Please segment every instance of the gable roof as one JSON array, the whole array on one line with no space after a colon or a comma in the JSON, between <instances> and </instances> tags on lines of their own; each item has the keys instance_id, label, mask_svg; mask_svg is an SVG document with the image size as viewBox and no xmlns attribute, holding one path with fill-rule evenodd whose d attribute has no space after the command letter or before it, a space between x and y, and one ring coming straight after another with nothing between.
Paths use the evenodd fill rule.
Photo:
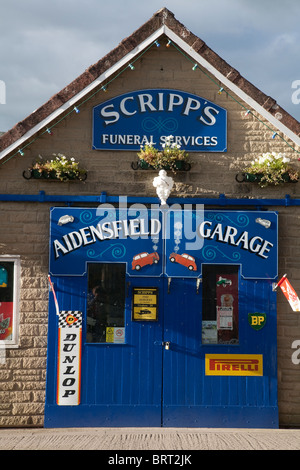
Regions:
<instances>
[{"instance_id":1,"label":"gable roof","mask_svg":"<svg viewBox=\"0 0 300 470\"><path fill-rule=\"evenodd\" d=\"M275 128L283 133L296 144L300 146L300 123L277 104L276 100L265 94L243 77L232 67L210 48L198 37L191 32L175 18L173 13L165 8L161 8L153 16L130 36L125 39L114 49L96 63L92 65L81 75L27 117L18 123L10 130L0 137L0 160L10 153L24 147L33 136L44 129L68 111L73 110L77 103L106 81L122 68L145 50L163 35L169 39L204 69L210 73L226 87L234 93L258 113L269 121ZM280 120L276 117L280 115Z\"/></svg>"}]
</instances>

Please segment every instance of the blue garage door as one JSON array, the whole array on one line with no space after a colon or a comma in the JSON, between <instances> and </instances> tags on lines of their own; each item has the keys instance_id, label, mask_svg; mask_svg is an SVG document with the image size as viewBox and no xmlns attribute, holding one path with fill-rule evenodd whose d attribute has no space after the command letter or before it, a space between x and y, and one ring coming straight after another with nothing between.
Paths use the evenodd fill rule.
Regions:
<instances>
[{"instance_id":1,"label":"blue garage door","mask_svg":"<svg viewBox=\"0 0 300 470\"><path fill-rule=\"evenodd\" d=\"M275 235L253 225L258 215L234 213L218 214L210 212L198 228L198 233L208 242L193 251L194 256L181 250L177 224L173 236L165 240L146 237L137 248L135 239L127 243L118 239L101 241L97 252L93 236L101 234L99 225L87 226L82 210L71 209L67 219L78 226L61 226L59 222L66 211L58 208L52 214L52 234L50 246L50 276L55 297L50 295L49 312L47 382L45 427L106 426L235 427L278 427L276 339L276 294L271 290L277 259L268 260L268 254L275 245ZM219 221L226 218L223 233ZM260 279L251 275L259 268ZM98 220L90 210L89 220ZM213 220L218 221L213 231ZM132 229L138 226L133 222Z\"/></svg>"},{"instance_id":2,"label":"blue garage door","mask_svg":"<svg viewBox=\"0 0 300 470\"><path fill-rule=\"evenodd\" d=\"M114 273L107 285L103 277L96 279L104 284L98 309L101 320L97 320L97 307L91 307L88 292L88 279L68 277L58 278L54 281L58 302L63 305L65 296L72 297L71 311L84 310L81 374L81 393L79 406L58 406L56 401L57 391L57 317L51 314L49 328L49 341L47 395L45 425L50 427L95 426L118 426L249 427L277 427L276 304L270 283L241 280L238 267L212 266L208 265L203 274L203 283L191 278L140 278L132 280L126 277L123 264L96 263L92 265L93 274ZM245 376L231 375L232 363L228 365L224 375L207 375L206 358L215 356L224 360L233 356L242 362L234 367L243 369L243 360L261 355L263 359L263 375L257 375L245 361L248 371ZM249 311L260 313L268 322L259 329L252 328L248 316ZM238 297L232 300L232 287L216 283L220 277L227 282L235 278L238 285ZM218 297L227 299L229 311L224 308L225 317L217 318ZM109 312L110 318L105 317L105 311ZM254 317L255 326L258 320Z\"/></svg>"}]
</instances>

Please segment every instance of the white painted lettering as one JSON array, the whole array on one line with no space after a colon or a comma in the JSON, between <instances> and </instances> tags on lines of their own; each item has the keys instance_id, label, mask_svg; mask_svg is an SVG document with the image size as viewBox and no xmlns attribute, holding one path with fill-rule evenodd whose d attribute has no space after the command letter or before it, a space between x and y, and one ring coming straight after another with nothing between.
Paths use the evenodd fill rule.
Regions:
<instances>
[{"instance_id":1,"label":"white painted lettering","mask_svg":"<svg viewBox=\"0 0 300 470\"><path fill-rule=\"evenodd\" d=\"M56 259L58 258L60 254L59 251L61 251L63 255L69 252L69 250L64 247L58 240L54 240L53 245L54 246L55 258Z\"/></svg>"},{"instance_id":2,"label":"white painted lettering","mask_svg":"<svg viewBox=\"0 0 300 470\"><path fill-rule=\"evenodd\" d=\"M226 243L229 243L233 245L235 244L234 239L234 238L237 234L237 229L233 227L229 226L225 228L227 229L226 230L223 241Z\"/></svg>"},{"instance_id":3,"label":"white painted lettering","mask_svg":"<svg viewBox=\"0 0 300 470\"><path fill-rule=\"evenodd\" d=\"M222 226L222 224L220 223L216 225L210 237L212 240L217 234L217 240L219 241L223 241Z\"/></svg>"},{"instance_id":4,"label":"white painted lettering","mask_svg":"<svg viewBox=\"0 0 300 470\"><path fill-rule=\"evenodd\" d=\"M261 249L258 254L260 256L264 258L268 258L268 257L266 254L265 256L265 252L269 253L271 248L273 247L273 244L265 240Z\"/></svg>"},{"instance_id":5,"label":"white painted lettering","mask_svg":"<svg viewBox=\"0 0 300 470\"><path fill-rule=\"evenodd\" d=\"M174 106L180 106L183 102L183 97L177 94L170 93L169 98L169 105L167 110L170 112L172 112L174 108Z\"/></svg>"},{"instance_id":6,"label":"white painted lettering","mask_svg":"<svg viewBox=\"0 0 300 470\"><path fill-rule=\"evenodd\" d=\"M199 226L199 231L200 237L205 238L209 238L211 233L211 229L206 229L208 230L204 233L205 224L206 225L212 226L212 222L208 221L203 221Z\"/></svg>"},{"instance_id":7,"label":"white painted lettering","mask_svg":"<svg viewBox=\"0 0 300 470\"><path fill-rule=\"evenodd\" d=\"M118 121L120 116L118 112L116 111L109 111L110 108L114 109L114 105L112 104L110 104L101 109L100 113L103 118L114 118L111 120L105 120L105 125L110 125Z\"/></svg>"},{"instance_id":8,"label":"white painted lettering","mask_svg":"<svg viewBox=\"0 0 300 470\"><path fill-rule=\"evenodd\" d=\"M125 105L126 101L130 100L134 100L134 97L130 96L128 97L126 97L121 100L120 107L120 111L126 116L130 116L136 114L137 111L130 112L126 109Z\"/></svg>"},{"instance_id":9,"label":"white painted lettering","mask_svg":"<svg viewBox=\"0 0 300 470\"><path fill-rule=\"evenodd\" d=\"M184 109L183 114L184 115L188 116L190 112L190 111L194 111L199 109L201 105L200 101L190 97L187 100L186 105Z\"/></svg>"},{"instance_id":10,"label":"white painted lettering","mask_svg":"<svg viewBox=\"0 0 300 470\"><path fill-rule=\"evenodd\" d=\"M146 112L146 108L147 108L151 111L156 111L156 109L152 104L152 96L149 94L142 94L138 96L140 107L140 109L142 113Z\"/></svg>"},{"instance_id":11,"label":"white painted lettering","mask_svg":"<svg viewBox=\"0 0 300 470\"><path fill-rule=\"evenodd\" d=\"M263 241L262 237L256 236L252 238L249 243L249 250L254 253L258 253L261 247L261 244ZM258 240L261 243L259 244L255 245L255 244Z\"/></svg>"},{"instance_id":12,"label":"white painted lettering","mask_svg":"<svg viewBox=\"0 0 300 470\"><path fill-rule=\"evenodd\" d=\"M216 122L215 114L219 114L219 111L211 106L208 106L204 108L203 112L203 116L202 116L198 119L206 125L211 126L215 124ZM207 120L203 117L205 116L209 120Z\"/></svg>"}]
</instances>

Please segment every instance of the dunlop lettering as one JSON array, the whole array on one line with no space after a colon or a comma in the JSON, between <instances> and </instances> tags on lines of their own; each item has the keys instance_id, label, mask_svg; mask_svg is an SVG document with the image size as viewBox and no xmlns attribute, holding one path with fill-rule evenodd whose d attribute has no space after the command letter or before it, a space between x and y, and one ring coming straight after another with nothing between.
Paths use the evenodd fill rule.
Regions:
<instances>
[{"instance_id":1,"label":"dunlop lettering","mask_svg":"<svg viewBox=\"0 0 300 470\"><path fill-rule=\"evenodd\" d=\"M82 322L81 312L75 311L76 312L62 311L59 315L58 344L57 384L57 405L78 405L80 402L80 381L81 359L81 337L82 331L81 320Z\"/></svg>"}]
</instances>

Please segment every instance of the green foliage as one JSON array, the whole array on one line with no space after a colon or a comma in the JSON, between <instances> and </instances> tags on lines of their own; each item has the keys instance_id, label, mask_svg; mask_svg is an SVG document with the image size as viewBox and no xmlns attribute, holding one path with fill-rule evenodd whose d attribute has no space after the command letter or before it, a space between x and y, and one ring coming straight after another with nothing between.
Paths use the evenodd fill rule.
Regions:
<instances>
[{"instance_id":1,"label":"green foliage","mask_svg":"<svg viewBox=\"0 0 300 470\"><path fill-rule=\"evenodd\" d=\"M259 176L258 184L262 187L265 187L270 184L275 185L290 181L296 182L299 177L299 172L295 169L290 166L290 159L285 156L285 154L272 152L263 154L253 161L252 160L251 165L244 170L247 173Z\"/></svg>"},{"instance_id":2,"label":"green foliage","mask_svg":"<svg viewBox=\"0 0 300 470\"><path fill-rule=\"evenodd\" d=\"M72 179L85 179L86 174L86 170L80 168L79 163L74 160L76 159L72 157L68 159L67 157L60 153L58 154L53 154L54 159L48 160L43 160L40 155L39 158L32 167L32 170L36 170L41 173L52 174L55 179L62 181L66 181Z\"/></svg>"},{"instance_id":3,"label":"green foliage","mask_svg":"<svg viewBox=\"0 0 300 470\"><path fill-rule=\"evenodd\" d=\"M138 154L139 159L152 167L156 169L169 169L175 173L178 168L178 162L188 161L188 155L185 151L181 149L181 146L173 142L173 136L168 136L166 139L165 144L162 145L163 149L162 150L156 149L153 145L147 144L141 147L140 151Z\"/></svg>"}]
</instances>

